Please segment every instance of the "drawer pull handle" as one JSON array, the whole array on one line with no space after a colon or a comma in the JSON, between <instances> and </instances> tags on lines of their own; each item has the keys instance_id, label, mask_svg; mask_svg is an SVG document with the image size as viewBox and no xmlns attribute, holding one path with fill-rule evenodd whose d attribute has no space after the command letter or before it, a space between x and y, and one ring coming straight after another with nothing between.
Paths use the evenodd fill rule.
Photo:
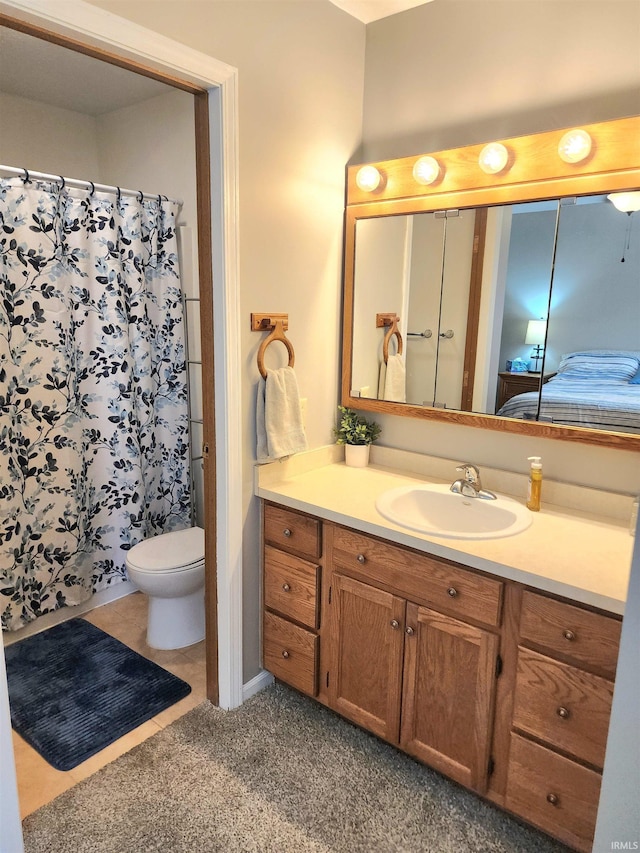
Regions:
<instances>
[{"instance_id":1,"label":"drawer pull handle","mask_svg":"<svg viewBox=\"0 0 640 853\"><path fill-rule=\"evenodd\" d=\"M286 538L290 538L292 536L292 532L289 528L285 528L283 531L283 533Z\"/></svg>"},{"instance_id":2,"label":"drawer pull handle","mask_svg":"<svg viewBox=\"0 0 640 853\"><path fill-rule=\"evenodd\" d=\"M394 619L390 622L392 628L396 629L399 627L399 623L398 620Z\"/></svg>"},{"instance_id":3,"label":"drawer pull handle","mask_svg":"<svg viewBox=\"0 0 640 853\"><path fill-rule=\"evenodd\" d=\"M285 582L285 583L282 584L282 588L285 592L289 592L290 590L291 589L289 584Z\"/></svg>"},{"instance_id":4,"label":"drawer pull handle","mask_svg":"<svg viewBox=\"0 0 640 853\"><path fill-rule=\"evenodd\" d=\"M366 558L364 554L358 554L357 557L357 561L362 564L363 564L366 562Z\"/></svg>"},{"instance_id":5,"label":"drawer pull handle","mask_svg":"<svg viewBox=\"0 0 640 853\"><path fill-rule=\"evenodd\" d=\"M457 597L458 593L458 591L453 587L449 587L447 590L447 594L452 598L453 598Z\"/></svg>"},{"instance_id":6,"label":"drawer pull handle","mask_svg":"<svg viewBox=\"0 0 640 853\"><path fill-rule=\"evenodd\" d=\"M288 659L290 656L290 655L289 651L285 650L282 651L282 656L284 659Z\"/></svg>"},{"instance_id":7,"label":"drawer pull handle","mask_svg":"<svg viewBox=\"0 0 640 853\"><path fill-rule=\"evenodd\" d=\"M568 641L573 641L577 638L574 632L570 630L566 630L564 631L563 632L563 637Z\"/></svg>"},{"instance_id":8,"label":"drawer pull handle","mask_svg":"<svg viewBox=\"0 0 640 853\"><path fill-rule=\"evenodd\" d=\"M557 712L558 716L565 720L569 718L570 716L570 710L565 707L562 706L558 707Z\"/></svg>"},{"instance_id":9,"label":"drawer pull handle","mask_svg":"<svg viewBox=\"0 0 640 853\"><path fill-rule=\"evenodd\" d=\"M556 794L552 793L549 793L546 798L548 803L556 807L559 803L559 798Z\"/></svg>"},{"instance_id":10,"label":"drawer pull handle","mask_svg":"<svg viewBox=\"0 0 640 853\"><path fill-rule=\"evenodd\" d=\"M411 636L415 633L413 627L409 626L407 626L406 631L405 631L407 635Z\"/></svg>"}]
</instances>

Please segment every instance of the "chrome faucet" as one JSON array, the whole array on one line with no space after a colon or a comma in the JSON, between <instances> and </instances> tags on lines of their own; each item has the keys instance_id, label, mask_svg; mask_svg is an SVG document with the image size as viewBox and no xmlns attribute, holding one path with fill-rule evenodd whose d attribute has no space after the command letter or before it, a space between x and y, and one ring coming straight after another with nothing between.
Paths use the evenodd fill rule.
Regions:
<instances>
[{"instance_id":1,"label":"chrome faucet","mask_svg":"<svg viewBox=\"0 0 640 853\"><path fill-rule=\"evenodd\" d=\"M492 500L498 499L493 492L483 489L479 471L477 467L470 463L462 463L456 467L456 471L463 473L464 477L454 481L450 488L452 492L468 497Z\"/></svg>"}]
</instances>

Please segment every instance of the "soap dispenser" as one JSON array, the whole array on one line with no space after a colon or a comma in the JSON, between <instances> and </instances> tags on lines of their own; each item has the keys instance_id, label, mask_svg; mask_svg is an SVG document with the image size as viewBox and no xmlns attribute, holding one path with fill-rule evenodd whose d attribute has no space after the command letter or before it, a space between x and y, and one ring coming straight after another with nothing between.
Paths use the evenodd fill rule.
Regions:
<instances>
[{"instance_id":1,"label":"soap dispenser","mask_svg":"<svg viewBox=\"0 0 640 853\"><path fill-rule=\"evenodd\" d=\"M529 510L536 512L540 510L541 500L542 472L542 462L541 457L537 456L527 457L531 464L528 488L528 493L527 506Z\"/></svg>"}]
</instances>

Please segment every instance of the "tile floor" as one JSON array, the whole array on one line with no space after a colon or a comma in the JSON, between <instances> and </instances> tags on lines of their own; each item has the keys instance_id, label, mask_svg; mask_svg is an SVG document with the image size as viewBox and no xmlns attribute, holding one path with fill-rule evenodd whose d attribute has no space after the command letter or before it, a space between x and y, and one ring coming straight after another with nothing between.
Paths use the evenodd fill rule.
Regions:
<instances>
[{"instance_id":1,"label":"tile floor","mask_svg":"<svg viewBox=\"0 0 640 853\"><path fill-rule=\"evenodd\" d=\"M70 771L57 771L13 731L13 739L21 814L23 818L157 732L206 699L205 653L204 642L179 650L163 651L150 648L145 642L146 632L147 598L142 594L137 592L86 613L83 617L141 654L188 682L193 689L189 695Z\"/></svg>"}]
</instances>

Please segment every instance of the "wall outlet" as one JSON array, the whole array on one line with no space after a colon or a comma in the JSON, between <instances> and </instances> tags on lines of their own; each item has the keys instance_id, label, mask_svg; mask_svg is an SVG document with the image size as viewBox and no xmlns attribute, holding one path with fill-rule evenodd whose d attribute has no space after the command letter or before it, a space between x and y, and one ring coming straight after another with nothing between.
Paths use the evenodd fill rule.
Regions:
<instances>
[{"instance_id":1,"label":"wall outlet","mask_svg":"<svg viewBox=\"0 0 640 853\"><path fill-rule=\"evenodd\" d=\"M302 422L303 427L306 431L307 413L307 406L308 398L300 398L300 406Z\"/></svg>"}]
</instances>

